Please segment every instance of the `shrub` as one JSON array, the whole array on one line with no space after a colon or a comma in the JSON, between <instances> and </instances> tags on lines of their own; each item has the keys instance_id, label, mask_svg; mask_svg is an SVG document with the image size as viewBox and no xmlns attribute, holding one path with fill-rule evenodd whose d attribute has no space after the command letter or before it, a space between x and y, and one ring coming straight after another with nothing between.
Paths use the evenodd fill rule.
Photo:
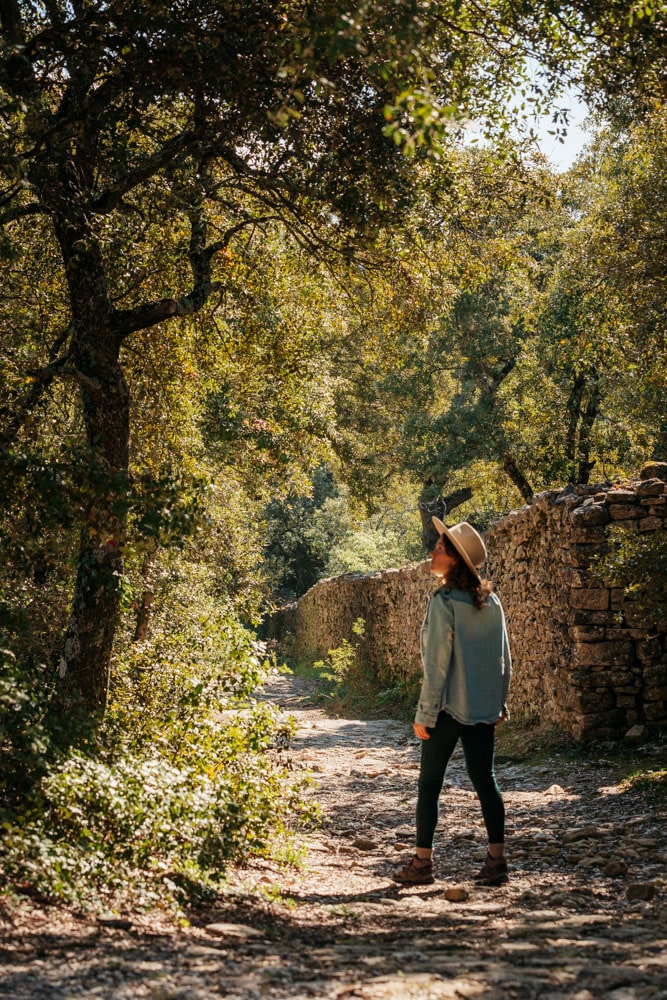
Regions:
<instances>
[{"instance_id":1,"label":"shrub","mask_svg":"<svg viewBox=\"0 0 667 1000\"><path fill-rule=\"evenodd\" d=\"M198 600L176 601L157 618L152 640L116 659L109 709L100 730L84 739L54 740L44 708L44 688L34 687L19 669L5 674L0 694L5 712L3 755L4 776L22 769L26 777L2 815L4 836L0 853L6 884L27 891L90 904L110 897L142 905L177 904L185 898L200 895L222 881L231 865L247 856L280 852L294 827L313 818L313 808L306 805L300 782L292 779L280 763L280 750L291 738L291 726L271 706L253 698L269 667L262 645L232 617L216 607L202 591Z\"/></svg>"}]
</instances>

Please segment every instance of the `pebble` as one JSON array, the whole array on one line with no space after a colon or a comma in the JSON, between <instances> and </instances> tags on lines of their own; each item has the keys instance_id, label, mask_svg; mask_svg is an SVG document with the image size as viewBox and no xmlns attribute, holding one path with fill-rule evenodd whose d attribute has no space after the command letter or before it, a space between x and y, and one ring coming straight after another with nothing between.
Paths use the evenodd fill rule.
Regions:
<instances>
[{"instance_id":1,"label":"pebble","mask_svg":"<svg viewBox=\"0 0 667 1000\"><path fill-rule=\"evenodd\" d=\"M651 883L632 883L626 887L626 898L630 901L647 901L652 899L656 894L656 886Z\"/></svg>"},{"instance_id":2,"label":"pebble","mask_svg":"<svg viewBox=\"0 0 667 1000\"><path fill-rule=\"evenodd\" d=\"M223 922L216 922L205 925L205 930L210 934L221 937L227 937L233 939L256 938L263 936L262 931L244 924L229 923Z\"/></svg>"},{"instance_id":3,"label":"pebble","mask_svg":"<svg viewBox=\"0 0 667 1000\"><path fill-rule=\"evenodd\" d=\"M628 871L628 866L626 862L621 860L612 860L603 867L603 873L609 876L614 877L625 875Z\"/></svg>"},{"instance_id":4,"label":"pebble","mask_svg":"<svg viewBox=\"0 0 667 1000\"><path fill-rule=\"evenodd\" d=\"M604 837L605 834L596 826L588 826L569 831L563 834L562 841L564 844L568 844L587 839Z\"/></svg>"},{"instance_id":5,"label":"pebble","mask_svg":"<svg viewBox=\"0 0 667 1000\"><path fill-rule=\"evenodd\" d=\"M469 897L469 892L465 889L461 887L447 887L444 891L444 898L452 902L461 902L467 900Z\"/></svg>"},{"instance_id":6,"label":"pebble","mask_svg":"<svg viewBox=\"0 0 667 1000\"><path fill-rule=\"evenodd\" d=\"M373 851L378 849L378 843L370 839L362 837L358 837L352 841L352 847L362 851Z\"/></svg>"}]
</instances>

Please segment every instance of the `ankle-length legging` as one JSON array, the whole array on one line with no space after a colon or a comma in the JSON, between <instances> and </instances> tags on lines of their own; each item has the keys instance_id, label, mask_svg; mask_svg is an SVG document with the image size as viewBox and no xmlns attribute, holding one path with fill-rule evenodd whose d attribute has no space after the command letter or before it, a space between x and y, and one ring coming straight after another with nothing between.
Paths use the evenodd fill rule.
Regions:
<instances>
[{"instance_id":1,"label":"ankle-length legging","mask_svg":"<svg viewBox=\"0 0 667 1000\"><path fill-rule=\"evenodd\" d=\"M448 764L459 738L462 744L467 771L479 798L489 843L503 843L505 816L504 802L496 781L494 770L494 742L495 728L493 724L463 725L445 712L440 712L435 728L429 730L431 738L422 742L416 821L417 831L416 846L426 848L432 848L439 812L439 800Z\"/></svg>"}]
</instances>

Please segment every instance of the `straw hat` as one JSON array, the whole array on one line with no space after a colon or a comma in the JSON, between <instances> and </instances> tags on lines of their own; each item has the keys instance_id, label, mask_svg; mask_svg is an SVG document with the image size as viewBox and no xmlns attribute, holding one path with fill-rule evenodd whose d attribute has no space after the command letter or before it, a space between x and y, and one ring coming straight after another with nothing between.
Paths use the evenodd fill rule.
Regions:
<instances>
[{"instance_id":1,"label":"straw hat","mask_svg":"<svg viewBox=\"0 0 667 1000\"><path fill-rule=\"evenodd\" d=\"M474 527L467 522L460 522L448 528L438 517L434 516L432 521L440 536L445 535L455 548L472 572L479 578L478 568L486 561L487 551L483 540Z\"/></svg>"}]
</instances>

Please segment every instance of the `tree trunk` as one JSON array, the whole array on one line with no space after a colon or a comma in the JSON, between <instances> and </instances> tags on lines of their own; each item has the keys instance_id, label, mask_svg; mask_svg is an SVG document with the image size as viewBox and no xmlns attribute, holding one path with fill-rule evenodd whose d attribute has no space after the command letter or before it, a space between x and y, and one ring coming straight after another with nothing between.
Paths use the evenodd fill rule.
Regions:
<instances>
[{"instance_id":1,"label":"tree trunk","mask_svg":"<svg viewBox=\"0 0 667 1000\"><path fill-rule=\"evenodd\" d=\"M595 463L590 461L591 439L592 428L596 419L601 398L599 383L599 375L596 370L591 378L587 404L582 414L579 433L577 473L577 481L582 484L588 484L591 471Z\"/></svg>"},{"instance_id":2,"label":"tree trunk","mask_svg":"<svg viewBox=\"0 0 667 1000\"><path fill-rule=\"evenodd\" d=\"M104 365L99 357L91 364L92 353L87 350L86 368L88 381L82 385L83 408L91 457L90 471L95 486L85 513L85 522L81 532L76 584L59 670L68 701L77 700L93 713L105 710L108 691L110 660L119 607L119 592L123 571L122 555L126 531L124 494L127 488L129 445L129 392L119 363L110 359Z\"/></svg>"},{"instance_id":3,"label":"tree trunk","mask_svg":"<svg viewBox=\"0 0 667 1000\"><path fill-rule=\"evenodd\" d=\"M526 503L531 504L534 494L534 492L529 482L518 466L514 457L509 453L504 456L503 463L503 468L514 484L520 492Z\"/></svg>"},{"instance_id":4,"label":"tree trunk","mask_svg":"<svg viewBox=\"0 0 667 1000\"><path fill-rule=\"evenodd\" d=\"M581 417L581 408L585 383L583 375L575 375L567 405L567 409L569 418L565 444L565 450L568 466L568 473L573 483L577 481L577 432Z\"/></svg>"},{"instance_id":5,"label":"tree trunk","mask_svg":"<svg viewBox=\"0 0 667 1000\"><path fill-rule=\"evenodd\" d=\"M429 481L423 489L421 498L419 502L419 508L422 525L422 547L426 553L431 552L438 539L438 534L432 523L432 517L437 516L444 521L447 513L471 498L472 494L472 489L468 487L462 488L443 498L442 496L433 497L433 484Z\"/></svg>"},{"instance_id":6,"label":"tree trunk","mask_svg":"<svg viewBox=\"0 0 667 1000\"><path fill-rule=\"evenodd\" d=\"M138 607L133 642L138 643L144 642L147 636L151 618L154 598L154 579L155 555L146 555L142 567L142 576L144 587L141 601Z\"/></svg>"},{"instance_id":7,"label":"tree trunk","mask_svg":"<svg viewBox=\"0 0 667 1000\"><path fill-rule=\"evenodd\" d=\"M114 311L110 301L100 249L84 218L73 209L57 218L55 228L65 264L72 312L72 337L68 354L69 373L79 381L89 456L86 502L80 539L75 589L58 672L67 704L80 703L92 714L103 712L106 705L111 654L119 607L119 593L123 570L122 555L126 531L126 494L128 482L130 407L129 392L119 360L121 339L114 327Z\"/></svg>"}]
</instances>

